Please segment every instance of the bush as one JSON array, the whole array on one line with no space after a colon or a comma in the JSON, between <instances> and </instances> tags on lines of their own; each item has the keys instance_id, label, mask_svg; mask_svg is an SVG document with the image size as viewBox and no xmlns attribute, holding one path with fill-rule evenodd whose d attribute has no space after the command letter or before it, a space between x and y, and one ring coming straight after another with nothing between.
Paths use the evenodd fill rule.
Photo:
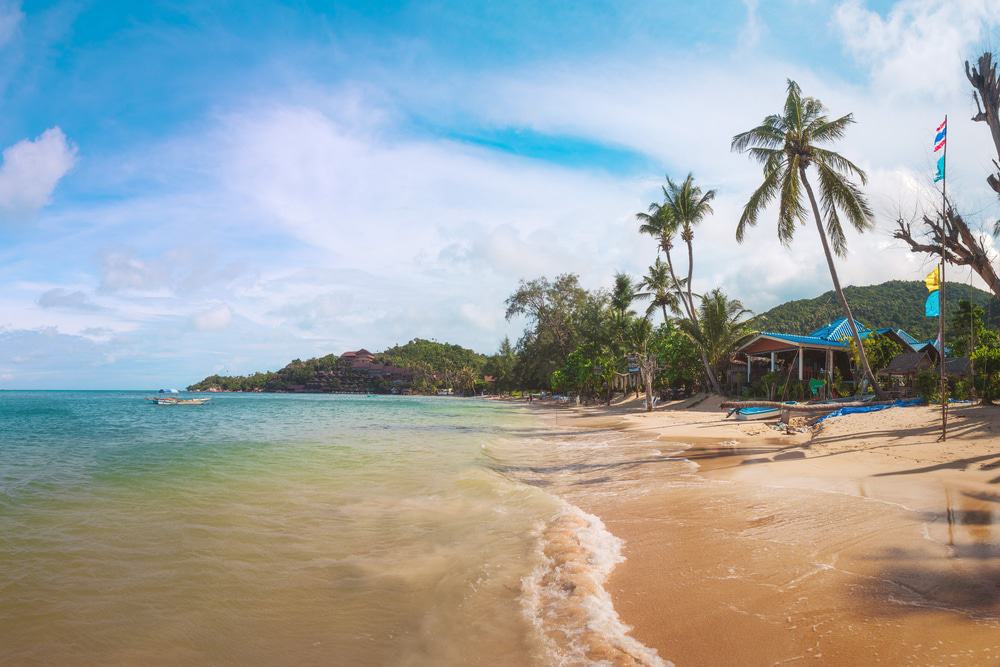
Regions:
<instances>
[{"instance_id":1,"label":"bush","mask_svg":"<svg viewBox=\"0 0 1000 667\"><path fill-rule=\"evenodd\" d=\"M923 370L918 373L915 379L914 388L917 394L929 402L933 402L938 400L939 392L939 378L938 374L931 370Z\"/></svg>"}]
</instances>

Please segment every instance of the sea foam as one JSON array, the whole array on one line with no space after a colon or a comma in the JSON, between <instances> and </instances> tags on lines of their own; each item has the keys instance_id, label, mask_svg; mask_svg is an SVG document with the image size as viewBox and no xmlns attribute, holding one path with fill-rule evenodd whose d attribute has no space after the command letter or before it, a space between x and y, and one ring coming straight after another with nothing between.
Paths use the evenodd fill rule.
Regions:
<instances>
[{"instance_id":1,"label":"sea foam","mask_svg":"<svg viewBox=\"0 0 1000 667\"><path fill-rule=\"evenodd\" d=\"M630 628L620 620L604 584L614 567L625 559L622 553L623 542L607 530L600 519L562 500L561 507L549 522L537 524L535 531L538 564L522 581L521 603L524 613L531 624L548 660L557 665L636 665L672 667L672 663L662 659L655 650L629 636Z\"/></svg>"}]
</instances>

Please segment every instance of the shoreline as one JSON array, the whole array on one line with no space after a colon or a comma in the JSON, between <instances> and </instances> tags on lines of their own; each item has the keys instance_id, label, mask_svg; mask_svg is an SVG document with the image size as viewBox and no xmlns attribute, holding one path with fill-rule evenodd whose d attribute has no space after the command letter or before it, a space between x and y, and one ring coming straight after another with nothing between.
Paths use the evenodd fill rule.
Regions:
<instances>
[{"instance_id":1,"label":"shoreline","mask_svg":"<svg viewBox=\"0 0 1000 667\"><path fill-rule=\"evenodd\" d=\"M653 413L635 412L628 405L584 408L536 405L538 415L566 439L542 479L521 478L529 483L544 483L554 494L602 520L612 534L624 541L624 558L605 583L621 621L632 628L630 636L678 664L771 664L809 660L826 664L997 664L1000 654L1000 410L978 406L953 409L954 431L945 446L936 442L933 407L901 408L829 420L819 431L786 435L758 422L728 422L710 399L687 411L692 399L662 406ZM726 629L705 635L705 626Z\"/></svg>"}]
</instances>

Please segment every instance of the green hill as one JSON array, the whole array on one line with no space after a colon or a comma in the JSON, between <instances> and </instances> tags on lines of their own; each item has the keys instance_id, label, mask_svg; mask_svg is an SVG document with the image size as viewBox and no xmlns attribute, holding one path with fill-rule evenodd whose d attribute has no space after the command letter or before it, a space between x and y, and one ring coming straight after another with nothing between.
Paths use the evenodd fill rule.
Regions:
<instances>
[{"instance_id":1,"label":"green hill","mask_svg":"<svg viewBox=\"0 0 1000 667\"><path fill-rule=\"evenodd\" d=\"M396 346L374 356L370 362L360 363L349 357L332 354L305 360L296 359L276 372L260 372L246 376L225 376L213 375L187 388L192 391L246 391L330 393L384 393L406 391L421 393L433 393L439 389L451 388L458 392L470 392L481 382L486 356L460 346L419 339L415 339L402 346Z\"/></svg>"},{"instance_id":2,"label":"green hill","mask_svg":"<svg viewBox=\"0 0 1000 667\"><path fill-rule=\"evenodd\" d=\"M872 328L887 327L899 327L921 340L937 336L937 319L924 317L924 303L928 293L922 281L897 281L861 287L850 286L845 288L845 295L857 320ZM801 334L806 334L844 315L832 290L815 298L790 301L775 307L757 316L754 321L759 330ZM983 307L987 314L987 324L993 328L1000 326L1000 301L985 291L959 283L947 283L946 288L946 314L949 320L960 299L969 299Z\"/></svg>"}]
</instances>

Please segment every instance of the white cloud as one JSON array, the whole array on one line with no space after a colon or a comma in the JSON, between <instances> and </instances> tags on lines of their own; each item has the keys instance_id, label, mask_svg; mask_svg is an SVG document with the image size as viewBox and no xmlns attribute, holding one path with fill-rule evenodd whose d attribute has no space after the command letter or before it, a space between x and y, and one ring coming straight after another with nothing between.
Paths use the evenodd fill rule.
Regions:
<instances>
[{"instance_id":1,"label":"white cloud","mask_svg":"<svg viewBox=\"0 0 1000 667\"><path fill-rule=\"evenodd\" d=\"M4 46L12 39L24 17L19 0L0 0L0 47Z\"/></svg>"},{"instance_id":2,"label":"white cloud","mask_svg":"<svg viewBox=\"0 0 1000 667\"><path fill-rule=\"evenodd\" d=\"M34 140L23 140L3 150L3 163L0 167L0 213L4 217L15 219L32 214L47 204L57 184L73 166L76 158L76 149L66 138L60 128L56 127L47 130Z\"/></svg>"},{"instance_id":3,"label":"white cloud","mask_svg":"<svg viewBox=\"0 0 1000 667\"><path fill-rule=\"evenodd\" d=\"M216 306L195 315L192 319L195 328L200 331L214 331L224 329L228 327L232 321L233 315L232 311L228 305L224 304Z\"/></svg>"},{"instance_id":4,"label":"white cloud","mask_svg":"<svg viewBox=\"0 0 1000 667\"><path fill-rule=\"evenodd\" d=\"M967 84L961 70L962 62L976 55L972 51L982 40L989 29L1000 24L1000 13L994 0L902 0L894 5L885 18L861 0L849 0L839 5L834 14L834 24L839 30L844 44L857 61L871 73L872 88L884 94L923 94L938 98L945 97L965 88Z\"/></svg>"}]
</instances>

